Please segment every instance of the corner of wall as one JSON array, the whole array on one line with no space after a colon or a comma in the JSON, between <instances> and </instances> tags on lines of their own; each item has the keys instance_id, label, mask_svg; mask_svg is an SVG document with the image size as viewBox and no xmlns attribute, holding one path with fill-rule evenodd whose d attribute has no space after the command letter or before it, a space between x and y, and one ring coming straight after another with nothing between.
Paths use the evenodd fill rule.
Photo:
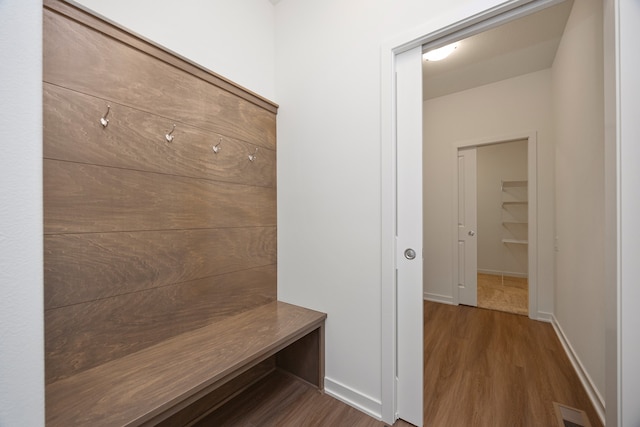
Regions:
<instances>
[{"instance_id":1,"label":"corner of wall","mask_svg":"<svg viewBox=\"0 0 640 427\"><path fill-rule=\"evenodd\" d=\"M3 97L0 112L3 122L0 132L0 139L5 142L0 161L0 261L0 371L0 424L10 426L44 426L44 362L42 242L42 0L9 0L0 3L0 55L6 60L0 72L0 91Z\"/></svg>"},{"instance_id":2,"label":"corner of wall","mask_svg":"<svg viewBox=\"0 0 640 427\"><path fill-rule=\"evenodd\" d=\"M553 314L551 317L551 323L568 357L597 413L604 426L605 423L605 402L594 383L564 332L559 322Z\"/></svg>"}]
</instances>

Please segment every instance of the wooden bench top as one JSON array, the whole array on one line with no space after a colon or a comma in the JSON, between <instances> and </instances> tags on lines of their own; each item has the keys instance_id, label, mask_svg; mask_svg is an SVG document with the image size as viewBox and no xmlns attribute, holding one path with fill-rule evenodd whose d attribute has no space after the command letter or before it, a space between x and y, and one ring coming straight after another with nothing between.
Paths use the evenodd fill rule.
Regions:
<instances>
[{"instance_id":1,"label":"wooden bench top","mask_svg":"<svg viewBox=\"0 0 640 427\"><path fill-rule=\"evenodd\" d=\"M172 408L186 406L244 371L249 367L269 357L322 325L326 314L281 302L273 302L233 316L208 326L188 332L143 350L50 384L46 388L46 426L136 426L145 424Z\"/></svg>"}]
</instances>

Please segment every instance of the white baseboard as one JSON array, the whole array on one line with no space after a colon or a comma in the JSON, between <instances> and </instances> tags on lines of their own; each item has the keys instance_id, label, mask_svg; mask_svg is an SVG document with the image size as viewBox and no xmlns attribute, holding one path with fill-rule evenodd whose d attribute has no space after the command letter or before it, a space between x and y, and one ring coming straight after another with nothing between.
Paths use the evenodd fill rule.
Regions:
<instances>
[{"instance_id":1,"label":"white baseboard","mask_svg":"<svg viewBox=\"0 0 640 427\"><path fill-rule=\"evenodd\" d=\"M605 424L605 405L604 400L593 383L588 373L585 369L578 356L575 352L560 325L555 315L551 315L551 322L556 333L566 353L590 399L603 425Z\"/></svg>"},{"instance_id":2,"label":"white baseboard","mask_svg":"<svg viewBox=\"0 0 640 427\"><path fill-rule=\"evenodd\" d=\"M324 382L324 389L325 393L361 411L379 420L382 420L382 405L381 401L372 398L349 387L329 378L325 377Z\"/></svg>"},{"instance_id":3,"label":"white baseboard","mask_svg":"<svg viewBox=\"0 0 640 427\"><path fill-rule=\"evenodd\" d=\"M454 302L453 298L454 297L442 295L430 293L428 292L424 292L423 295L423 299L429 301L447 304L452 305L458 305Z\"/></svg>"},{"instance_id":4,"label":"white baseboard","mask_svg":"<svg viewBox=\"0 0 640 427\"><path fill-rule=\"evenodd\" d=\"M539 311L535 320L537 320L549 323L553 323L554 315L551 313L543 312Z\"/></svg>"},{"instance_id":5,"label":"white baseboard","mask_svg":"<svg viewBox=\"0 0 640 427\"><path fill-rule=\"evenodd\" d=\"M477 273L484 274L497 275L501 275L513 277L526 278L528 277L528 273L509 272L507 271L488 270L482 269L477 269Z\"/></svg>"}]
</instances>

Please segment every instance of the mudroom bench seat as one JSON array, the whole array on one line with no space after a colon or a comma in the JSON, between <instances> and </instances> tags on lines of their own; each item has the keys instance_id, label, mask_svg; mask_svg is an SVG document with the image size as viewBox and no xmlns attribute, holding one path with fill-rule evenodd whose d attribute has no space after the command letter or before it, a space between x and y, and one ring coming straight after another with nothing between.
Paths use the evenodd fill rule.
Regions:
<instances>
[{"instance_id":1,"label":"mudroom bench seat","mask_svg":"<svg viewBox=\"0 0 640 427\"><path fill-rule=\"evenodd\" d=\"M47 426L143 426L160 424L224 386L267 359L271 359L273 367L285 370L322 389L324 373L324 322L326 314L282 302L276 301L243 312L207 326L174 337L142 350L52 383L46 386L46 412Z\"/></svg>"}]
</instances>

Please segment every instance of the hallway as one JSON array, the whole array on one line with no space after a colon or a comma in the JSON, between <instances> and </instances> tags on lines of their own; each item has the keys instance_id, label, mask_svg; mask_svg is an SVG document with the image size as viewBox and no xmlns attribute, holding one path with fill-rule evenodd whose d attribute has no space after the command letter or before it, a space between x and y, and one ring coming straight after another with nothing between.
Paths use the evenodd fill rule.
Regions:
<instances>
[{"instance_id":1,"label":"hallway","mask_svg":"<svg viewBox=\"0 0 640 427\"><path fill-rule=\"evenodd\" d=\"M453 306L424 301L425 337L425 375L424 396L425 426L553 426L557 425L552 401L585 410L593 427L602 426L554 331L550 324L531 320L524 316L464 306Z\"/></svg>"}]
</instances>

